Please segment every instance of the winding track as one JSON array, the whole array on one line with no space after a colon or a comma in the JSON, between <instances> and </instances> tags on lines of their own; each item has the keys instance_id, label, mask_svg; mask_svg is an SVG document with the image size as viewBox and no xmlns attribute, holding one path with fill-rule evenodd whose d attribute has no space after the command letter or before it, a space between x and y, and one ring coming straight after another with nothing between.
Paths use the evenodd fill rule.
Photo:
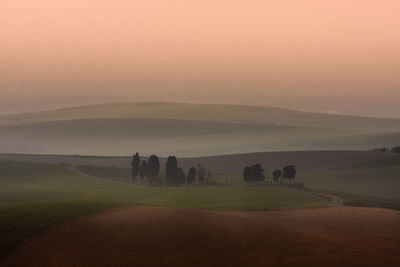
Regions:
<instances>
[{"instance_id":1,"label":"winding track","mask_svg":"<svg viewBox=\"0 0 400 267\"><path fill-rule=\"evenodd\" d=\"M81 171L74 166L68 166L67 169L68 170L73 173L77 175L82 176L93 179L101 181L103 181L115 184L132 187L134 187L137 185L115 181L108 179L103 178L91 175L88 174Z\"/></svg>"},{"instance_id":2,"label":"winding track","mask_svg":"<svg viewBox=\"0 0 400 267\"><path fill-rule=\"evenodd\" d=\"M330 199L331 200L331 204L330 202L327 207L333 207L342 206L344 202L342 198L341 197L330 194L328 194L316 192L315 194L324 198Z\"/></svg>"}]
</instances>

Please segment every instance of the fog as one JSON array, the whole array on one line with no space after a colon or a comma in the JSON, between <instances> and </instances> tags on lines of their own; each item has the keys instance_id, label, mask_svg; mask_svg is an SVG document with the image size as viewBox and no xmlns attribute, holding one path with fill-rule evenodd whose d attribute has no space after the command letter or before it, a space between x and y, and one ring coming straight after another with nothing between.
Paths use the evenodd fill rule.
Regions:
<instances>
[{"instance_id":1,"label":"fog","mask_svg":"<svg viewBox=\"0 0 400 267\"><path fill-rule=\"evenodd\" d=\"M352 1L351 5L346 1L250 1L143 1L96 1L96 4L62 0L14 1L5 0L0 11L0 113L31 111L86 104L122 101L177 101L203 103L228 103L275 106L319 112L399 117L400 82L397 76L400 71L400 33L400 18L397 13L400 7L398 1Z\"/></svg>"}]
</instances>

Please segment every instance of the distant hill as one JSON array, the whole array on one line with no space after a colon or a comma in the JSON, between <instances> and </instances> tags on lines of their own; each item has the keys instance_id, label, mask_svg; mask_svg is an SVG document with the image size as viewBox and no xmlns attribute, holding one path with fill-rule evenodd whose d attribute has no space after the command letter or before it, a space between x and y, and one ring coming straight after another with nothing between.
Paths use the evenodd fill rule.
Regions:
<instances>
[{"instance_id":1,"label":"distant hill","mask_svg":"<svg viewBox=\"0 0 400 267\"><path fill-rule=\"evenodd\" d=\"M200 164L210 169L213 173L234 174L242 173L244 167L257 163L261 163L266 172L266 175L271 175L272 171L287 165L294 164L299 171L332 170L339 168L364 168L374 166L392 166L399 163L400 158L399 154L368 151L286 151L284 152L265 152L234 154L229 155L198 157L182 158L178 156L178 163L186 172L192 166L196 166ZM0 161L15 161L45 163L55 164L66 163L74 165L82 165L124 168L131 169L131 157L90 156L58 155L15 154L0 154ZM166 158L160 158L162 172L166 162ZM142 155L142 159L147 158Z\"/></svg>"},{"instance_id":2,"label":"distant hill","mask_svg":"<svg viewBox=\"0 0 400 267\"><path fill-rule=\"evenodd\" d=\"M155 153L160 155L197 156L265 151L304 150L339 150L343 149L364 150L382 146L400 145L400 119L373 118L301 112L281 108L232 105L165 103L114 103L109 104L77 107L50 111L0 116L0 153L45 153L58 154L129 155L136 151L140 151L145 154Z\"/></svg>"}]
</instances>

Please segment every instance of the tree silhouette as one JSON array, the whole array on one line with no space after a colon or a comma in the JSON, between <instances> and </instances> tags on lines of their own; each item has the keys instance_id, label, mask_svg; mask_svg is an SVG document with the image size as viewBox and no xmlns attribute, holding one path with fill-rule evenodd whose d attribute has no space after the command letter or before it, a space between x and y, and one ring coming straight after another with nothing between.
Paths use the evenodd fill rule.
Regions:
<instances>
[{"instance_id":1,"label":"tree silhouette","mask_svg":"<svg viewBox=\"0 0 400 267\"><path fill-rule=\"evenodd\" d=\"M264 173L264 169L262 168L260 164L256 164L252 166L254 175L254 181L257 182L263 182L265 179Z\"/></svg>"},{"instance_id":2,"label":"tree silhouette","mask_svg":"<svg viewBox=\"0 0 400 267\"><path fill-rule=\"evenodd\" d=\"M264 170L260 164L256 164L254 165L245 167L243 173L243 178L246 183L261 182L265 180L264 171Z\"/></svg>"},{"instance_id":3,"label":"tree silhouette","mask_svg":"<svg viewBox=\"0 0 400 267\"><path fill-rule=\"evenodd\" d=\"M175 175L173 176L172 183L170 184L174 185L178 185L176 186L183 185L184 185L185 181L185 174L182 168L177 168L175 171Z\"/></svg>"},{"instance_id":4,"label":"tree silhouette","mask_svg":"<svg viewBox=\"0 0 400 267\"><path fill-rule=\"evenodd\" d=\"M283 178L285 179L289 179L290 183L292 178L293 179L294 179L296 175L296 169L294 165L289 165L283 168Z\"/></svg>"},{"instance_id":5,"label":"tree silhouette","mask_svg":"<svg viewBox=\"0 0 400 267\"><path fill-rule=\"evenodd\" d=\"M282 176L282 172L281 171L277 169L277 171L276 169L273 173L273 179L275 183L278 183L279 182L279 178Z\"/></svg>"},{"instance_id":6,"label":"tree silhouette","mask_svg":"<svg viewBox=\"0 0 400 267\"><path fill-rule=\"evenodd\" d=\"M195 167L191 167L188 172L187 177L187 184L190 185L196 180L196 169Z\"/></svg>"},{"instance_id":7,"label":"tree silhouette","mask_svg":"<svg viewBox=\"0 0 400 267\"><path fill-rule=\"evenodd\" d=\"M185 175L183 169L179 168L178 169L178 164L177 159L175 156L171 156L167 158L166 169L166 176L168 184L173 185L181 185L185 183Z\"/></svg>"},{"instance_id":8,"label":"tree silhouette","mask_svg":"<svg viewBox=\"0 0 400 267\"><path fill-rule=\"evenodd\" d=\"M177 159L175 156L169 156L166 163L165 172L166 177L168 182L172 180L174 175L176 174L177 164L178 166Z\"/></svg>"},{"instance_id":9,"label":"tree silhouette","mask_svg":"<svg viewBox=\"0 0 400 267\"><path fill-rule=\"evenodd\" d=\"M393 147L391 150L391 152L396 153L400 153L400 146L395 146L397 147Z\"/></svg>"},{"instance_id":10,"label":"tree silhouette","mask_svg":"<svg viewBox=\"0 0 400 267\"><path fill-rule=\"evenodd\" d=\"M140 171L139 175L141 178L142 180L145 177L149 176L149 165L147 161L143 161L140 168Z\"/></svg>"},{"instance_id":11,"label":"tree silhouette","mask_svg":"<svg viewBox=\"0 0 400 267\"><path fill-rule=\"evenodd\" d=\"M131 170L132 174L132 179L136 179L136 178L138 175L140 171L140 157L138 153L138 151L133 157L131 164L132 168Z\"/></svg>"},{"instance_id":12,"label":"tree silhouette","mask_svg":"<svg viewBox=\"0 0 400 267\"><path fill-rule=\"evenodd\" d=\"M199 164L197 166L197 175L198 183L201 184L205 181L206 171L205 167Z\"/></svg>"},{"instance_id":13,"label":"tree silhouette","mask_svg":"<svg viewBox=\"0 0 400 267\"><path fill-rule=\"evenodd\" d=\"M153 176L155 176L159 174L160 168L160 163L159 158L155 155L153 155L149 157L148 168L149 168L148 173L149 171L148 175Z\"/></svg>"},{"instance_id":14,"label":"tree silhouette","mask_svg":"<svg viewBox=\"0 0 400 267\"><path fill-rule=\"evenodd\" d=\"M243 178L246 183L248 183L252 182L253 176L254 178L253 169L251 167L247 166L244 169L243 174Z\"/></svg>"}]
</instances>

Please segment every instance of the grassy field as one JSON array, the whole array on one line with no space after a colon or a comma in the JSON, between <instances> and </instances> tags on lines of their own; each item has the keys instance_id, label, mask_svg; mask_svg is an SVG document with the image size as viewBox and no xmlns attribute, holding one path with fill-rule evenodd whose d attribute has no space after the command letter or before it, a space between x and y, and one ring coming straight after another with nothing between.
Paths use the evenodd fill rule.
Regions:
<instances>
[{"instance_id":1,"label":"grassy field","mask_svg":"<svg viewBox=\"0 0 400 267\"><path fill-rule=\"evenodd\" d=\"M355 206L378 207L396 209L400 209L400 157L394 156L386 158L363 163L355 164L346 167L336 168L331 170L313 171L299 171L297 177L293 182L301 182L309 189L316 191L328 193L342 197L346 205ZM81 168L84 172L107 179L115 179L121 181L130 181L129 176L130 176L129 169L104 167L86 166ZM213 180L221 184L236 185L243 185L244 183L241 174L228 174L218 173L213 175ZM272 181L271 175L266 173L267 180Z\"/></svg>"},{"instance_id":2,"label":"grassy field","mask_svg":"<svg viewBox=\"0 0 400 267\"><path fill-rule=\"evenodd\" d=\"M344 199L344 204L355 206L371 206L400 209L400 156L391 157L355 164L349 166L318 171L300 170L294 182L302 182L308 188L316 191L329 193L340 196ZM93 175L109 179L129 180L129 169L104 167L87 166L82 168L83 171ZM241 174L219 173L213 174L213 180L221 184L236 185L244 185L243 179ZM266 178L270 183L272 180L271 174L267 171Z\"/></svg>"},{"instance_id":3,"label":"grassy field","mask_svg":"<svg viewBox=\"0 0 400 267\"><path fill-rule=\"evenodd\" d=\"M126 183L133 183L133 181L131 177L131 169L125 168L109 167L101 166L79 165L75 167L75 168L86 174L93 176L102 178L114 181Z\"/></svg>"},{"instance_id":4,"label":"grassy field","mask_svg":"<svg viewBox=\"0 0 400 267\"><path fill-rule=\"evenodd\" d=\"M52 224L72 217L91 213L113 207L131 205L150 205L170 207L233 211L279 209L315 207L325 205L328 201L312 194L283 188L265 187L154 187L120 185L85 177L75 175L62 166L57 165L0 161L0 253L3 254L19 245L22 241Z\"/></svg>"},{"instance_id":5,"label":"grassy field","mask_svg":"<svg viewBox=\"0 0 400 267\"><path fill-rule=\"evenodd\" d=\"M318 190L329 190L352 194L362 195L374 197L378 197L400 199L400 156L391 158L364 163L342 168L326 171L300 172L297 179L303 182L310 188Z\"/></svg>"},{"instance_id":6,"label":"grassy field","mask_svg":"<svg viewBox=\"0 0 400 267\"><path fill-rule=\"evenodd\" d=\"M309 188L320 191L329 192L342 197L345 204L353 206L367 206L389 208L400 209L400 157L391 157L393 158L382 159L327 171L316 171L300 172L298 176L297 180L303 182Z\"/></svg>"},{"instance_id":7,"label":"grassy field","mask_svg":"<svg viewBox=\"0 0 400 267\"><path fill-rule=\"evenodd\" d=\"M279 108L229 105L215 105L164 103L146 103L138 104L120 103L80 107L44 112L0 116L0 151L10 153L33 153L102 155L106 150L108 155L130 155L132 148L145 154L155 153L162 156L168 156L170 152L180 157L213 155L265 151L275 151L349 149L369 149L380 146L397 145L400 138L400 120L308 113Z\"/></svg>"}]
</instances>

